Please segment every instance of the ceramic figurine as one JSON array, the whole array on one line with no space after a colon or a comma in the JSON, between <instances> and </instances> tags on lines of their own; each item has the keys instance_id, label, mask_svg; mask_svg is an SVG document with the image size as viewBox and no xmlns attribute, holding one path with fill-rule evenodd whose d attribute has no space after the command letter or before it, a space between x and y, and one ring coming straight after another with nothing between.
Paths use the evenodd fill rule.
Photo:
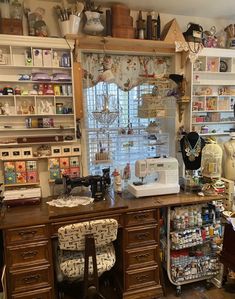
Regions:
<instances>
[{"instance_id":1,"label":"ceramic figurine","mask_svg":"<svg viewBox=\"0 0 235 299\"><path fill-rule=\"evenodd\" d=\"M120 173L117 169L115 169L112 174L112 175L114 178L113 184L114 192L119 193L123 192L122 191L122 181Z\"/></svg>"}]
</instances>

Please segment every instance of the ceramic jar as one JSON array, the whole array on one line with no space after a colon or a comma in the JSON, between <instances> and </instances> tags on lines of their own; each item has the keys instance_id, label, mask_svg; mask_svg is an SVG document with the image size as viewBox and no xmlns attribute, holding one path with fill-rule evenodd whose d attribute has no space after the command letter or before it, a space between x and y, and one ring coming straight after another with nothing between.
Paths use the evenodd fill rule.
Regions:
<instances>
[{"instance_id":1,"label":"ceramic jar","mask_svg":"<svg viewBox=\"0 0 235 299\"><path fill-rule=\"evenodd\" d=\"M84 28L84 30L87 34L94 35L103 31L104 27L101 23L100 18L100 13L95 11L85 11L86 19L87 19Z\"/></svg>"}]
</instances>

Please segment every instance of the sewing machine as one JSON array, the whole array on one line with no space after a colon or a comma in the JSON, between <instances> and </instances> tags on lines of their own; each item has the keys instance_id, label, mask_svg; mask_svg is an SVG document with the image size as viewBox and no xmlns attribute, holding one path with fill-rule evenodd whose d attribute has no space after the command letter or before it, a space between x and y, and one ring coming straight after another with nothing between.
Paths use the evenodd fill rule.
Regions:
<instances>
[{"instance_id":1,"label":"sewing machine","mask_svg":"<svg viewBox=\"0 0 235 299\"><path fill-rule=\"evenodd\" d=\"M91 196L95 201L99 201L104 199L105 192L107 188L110 185L111 181L110 174L110 170L111 169L107 168L102 170L103 174L102 176L100 175L91 175L84 177L75 177L71 178L70 176L66 175L63 176L62 179L57 179L55 180L55 184L63 184L63 193L66 195L70 194L71 190L76 187L84 186L85 187L89 187L90 185Z\"/></svg>"},{"instance_id":2,"label":"sewing machine","mask_svg":"<svg viewBox=\"0 0 235 299\"><path fill-rule=\"evenodd\" d=\"M178 193L180 189L179 182L178 165L178 161L174 158L168 157L170 158L154 158L142 160L137 160L135 164L135 175L141 179L141 180L128 185L128 190L136 197L140 197L157 195L170 194Z\"/></svg>"}]
</instances>

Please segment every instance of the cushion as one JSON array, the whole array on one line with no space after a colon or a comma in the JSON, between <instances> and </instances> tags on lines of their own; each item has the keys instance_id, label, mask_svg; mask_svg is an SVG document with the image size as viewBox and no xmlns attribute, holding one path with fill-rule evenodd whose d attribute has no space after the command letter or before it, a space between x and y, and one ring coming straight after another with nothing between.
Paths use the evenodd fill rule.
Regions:
<instances>
[{"instance_id":1,"label":"cushion","mask_svg":"<svg viewBox=\"0 0 235 299\"><path fill-rule=\"evenodd\" d=\"M58 257L58 261L60 269L62 273L66 278L74 280L83 280L84 276L85 256L83 251L73 251L59 250ZM98 276L111 269L115 263L116 260L115 255L115 251L114 247L112 243L109 244L98 248L97 247L96 252L97 266ZM92 259L90 256L89 263L89 275L93 275L93 266Z\"/></svg>"},{"instance_id":2,"label":"cushion","mask_svg":"<svg viewBox=\"0 0 235 299\"><path fill-rule=\"evenodd\" d=\"M95 244L96 248L103 246L113 241L117 238L117 234L118 224L115 219L100 219L102 220L97 220L78 223L64 226L58 229L58 240L59 248L63 250L72 250L76 251L85 249L85 235L90 234L94 234Z\"/></svg>"}]
</instances>

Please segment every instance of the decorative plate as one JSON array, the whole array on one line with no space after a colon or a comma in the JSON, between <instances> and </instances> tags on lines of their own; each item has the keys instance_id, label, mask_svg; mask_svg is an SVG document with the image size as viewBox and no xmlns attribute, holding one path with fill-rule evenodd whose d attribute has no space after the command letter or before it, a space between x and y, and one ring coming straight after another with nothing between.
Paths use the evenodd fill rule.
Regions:
<instances>
[{"instance_id":1,"label":"decorative plate","mask_svg":"<svg viewBox=\"0 0 235 299\"><path fill-rule=\"evenodd\" d=\"M219 71L222 72L227 72L228 68L228 65L227 64L224 60L220 60L220 67Z\"/></svg>"}]
</instances>

